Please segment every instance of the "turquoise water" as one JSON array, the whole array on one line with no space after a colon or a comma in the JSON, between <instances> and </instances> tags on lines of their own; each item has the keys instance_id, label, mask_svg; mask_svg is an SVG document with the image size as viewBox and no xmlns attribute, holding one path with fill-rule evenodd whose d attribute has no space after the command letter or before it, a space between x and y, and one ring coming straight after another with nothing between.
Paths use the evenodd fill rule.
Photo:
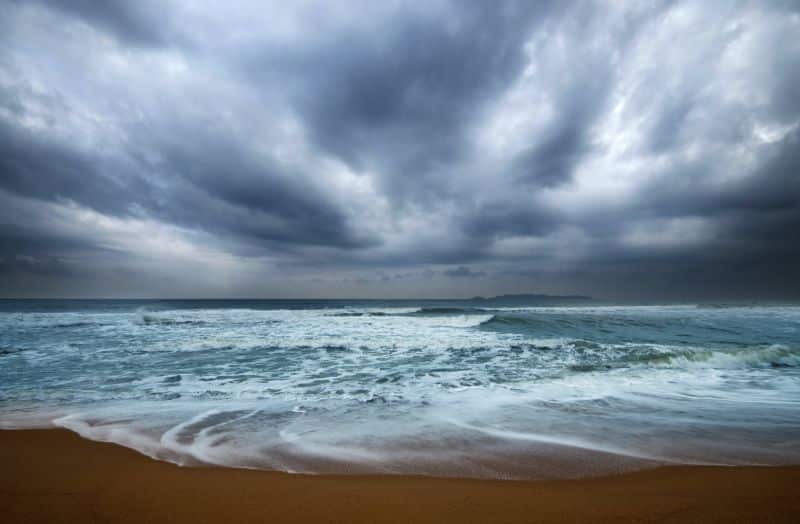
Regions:
<instances>
[{"instance_id":1,"label":"turquoise water","mask_svg":"<svg viewBox=\"0 0 800 524\"><path fill-rule=\"evenodd\" d=\"M468 301L13 301L0 301L0 428L63 426L92 439L117 442L157 458L183 464L205 463L311 473L346 472L409 473L503 478L580 476L607 473L665 463L770 464L800 463L800 307L601 306L588 303L564 308Z\"/></svg>"}]
</instances>

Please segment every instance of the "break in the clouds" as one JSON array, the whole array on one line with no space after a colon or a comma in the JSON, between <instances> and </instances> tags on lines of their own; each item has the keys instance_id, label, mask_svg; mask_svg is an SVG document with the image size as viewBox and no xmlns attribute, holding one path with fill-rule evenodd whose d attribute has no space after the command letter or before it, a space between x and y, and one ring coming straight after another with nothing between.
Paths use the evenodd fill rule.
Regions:
<instances>
[{"instance_id":1,"label":"break in the clouds","mask_svg":"<svg viewBox=\"0 0 800 524\"><path fill-rule=\"evenodd\" d=\"M430 2L261 2L4 0L0 2L0 294L6 296L466 296L521 292L580 293L606 298L790 298L800 296L800 7L794 2Z\"/></svg>"}]
</instances>

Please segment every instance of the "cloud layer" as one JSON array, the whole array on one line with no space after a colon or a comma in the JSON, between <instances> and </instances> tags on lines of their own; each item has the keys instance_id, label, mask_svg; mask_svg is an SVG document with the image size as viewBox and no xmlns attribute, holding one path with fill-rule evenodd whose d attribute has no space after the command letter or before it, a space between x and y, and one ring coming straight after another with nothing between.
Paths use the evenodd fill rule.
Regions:
<instances>
[{"instance_id":1,"label":"cloud layer","mask_svg":"<svg viewBox=\"0 0 800 524\"><path fill-rule=\"evenodd\" d=\"M800 288L800 10L793 2L290 2L156 2L4 1L0 12L0 296L242 296L319 297L466 296L520 292L581 293L612 299L799 298Z\"/></svg>"}]
</instances>

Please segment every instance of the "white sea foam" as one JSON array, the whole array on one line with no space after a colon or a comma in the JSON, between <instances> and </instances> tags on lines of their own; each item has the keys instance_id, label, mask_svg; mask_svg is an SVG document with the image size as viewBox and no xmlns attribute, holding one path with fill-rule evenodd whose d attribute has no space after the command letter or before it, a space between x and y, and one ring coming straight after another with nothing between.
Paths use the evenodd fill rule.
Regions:
<instances>
[{"instance_id":1,"label":"white sea foam","mask_svg":"<svg viewBox=\"0 0 800 524\"><path fill-rule=\"evenodd\" d=\"M167 308L156 304L147 307L89 311L28 311L0 313L0 429L61 426L94 440L115 442L160 459L187 465L202 463L308 472L370 471L498 476L555 475L550 470L515 471L516 457L546 457L545 463L559 462L569 475L609 472L615 466L658 462L775 464L800 461L800 308L697 308L693 306L623 307L519 307L497 308L364 305L309 309L238 307ZM591 452L603 456L607 465L581 466Z\"/></svg>"}]
</instances>

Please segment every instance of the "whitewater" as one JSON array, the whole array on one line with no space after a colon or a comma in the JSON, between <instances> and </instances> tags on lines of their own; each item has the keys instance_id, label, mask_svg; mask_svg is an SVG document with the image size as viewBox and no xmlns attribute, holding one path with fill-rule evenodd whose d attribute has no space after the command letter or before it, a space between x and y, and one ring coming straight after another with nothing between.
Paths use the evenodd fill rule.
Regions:
<instances>
[{"instance_id":1,"label":"whitewater","mask_svg":"<svg viewBox=\"0 0 800 524\"><path fill-rule=\"evenodd\" d=\"M630 305L508 306L462 301L131 301L0 300L0 429L63 427L94 440L115 442L155 458L183 465L214 465L309 473L392 473L493 478L555 478L605 474L666 464L800 464L800 305L714 307L701 305Z\"/></svg>"}]
</instances>

